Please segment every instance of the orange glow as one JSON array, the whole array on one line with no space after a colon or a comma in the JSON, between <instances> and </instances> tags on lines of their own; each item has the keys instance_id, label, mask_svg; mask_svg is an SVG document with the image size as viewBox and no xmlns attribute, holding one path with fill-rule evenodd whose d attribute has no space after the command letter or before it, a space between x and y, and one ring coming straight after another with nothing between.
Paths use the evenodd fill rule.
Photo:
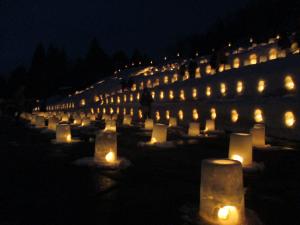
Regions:
<instances>
[{"instance_id":1,"label":"orange glow","mask_svg":"<svg viewBox=\"0 0 300 225\"><path fill-rule=\"evenodd\" d=\"M184 90L180 90L180 100L183 100L181 101L185 100L185 95Z\"/></svg>"},{"instance_id":2,"label":"orange glow","mask_svg":"<svg viewBox=\"0 0 300 225\"><path fill-rule=\"evenodd\" d=\"M289 127L293 127L296 121L295 117L293 112L289 111L287 111L286 113L285 111L284 117L284 121L286 126Z\"/></svg>"},{"instance_id":3,"label":"orange glow","mask_svg":"<svg viewBox=\"0 0 300 225\"><path fill-rule=\"evenodd\" d=\"M169 98L170 100L174 99L174 93L171 89L169 92Z\"/></svg>"},{"instance_id":4,"label":"orange glow","mask_svg":"<svg viewBox=\"0 0 300 225\"><path fill-rule=\"evenodd\" d=\"M238 114L237 110L233 109L231 112L231 121L235 123L236 122L237 122L239 118L239 114Z\"/></svg>"},{"instance_id":5,"label":"orange glow","mask_svg":"<svg viewBox=\"0 0 300 225\"><path fill-rule=\"evenodd\" d=\"M235 58L233 61L233 68L239 68L240 66L240 59L239 58Z\"/></svg>"},{"instance_id":6,"label":"orange glow","mask_svg":"<svg viewBox=\"0 0 300 225\"><path fill-rule=\"evenodd\" d=\"M156 111L155 115L156 121L159 121L160 119L160 115L159 111Z\"/></svg>"},{"instance_id":7,"label":"orange glow","mask_svg":"<svg viewBox=\"0 0 300 225\"><path fill-rule=\"evenodd\" d=\"M210 112L211 114L211 119L214 120L215 120L217 116L216 109L215 108L211 108Z\"/></svg>"},{"instance_id":8,"label":"orange glow","mask_svg":"<svg viewBox=\"0 0 300 225\"><path fill-rule=\"evenodd\" d=\"M257 55L255 54L251 54L249 57L250 64L252 65L257 64Z\"/></svg>"},{"instance_id":9,"label":"orange glow","mask_svg":"<svg viewBox=\"0 0 300 225\"><path fill-rule=\"evenodd\" d=\"M223 96L227 95L226 94L227 88L225 83L221 83L220 86L220 91Z\"/></svg>"},{"instance_id":10,"label":"orange glow","mask_svg":"<svg viewBox=\"0 0 300 225\"><path fill-rule=\"evenodd\" d=\"M254 114L254 118L255 122L259 123L264 121L263 114L263 113L261 109L255 109Z\"/></svg>"},{"instance_id":11,"label":"orange glow","mask_svg":"<svg viewBox=\"0 0 300 225\"><path fill-rule=\"evenodd\" d=\"M166 119L169 120L170 118L170 111L168 110L166 110L166 114L164 115L166 115Z\"/></svg>"},{"instance_id":12,"label":"orange glow","mask_svg":"<svg viewBox=\"0 0 300 225\"><path fill-rule=\"evenodd\" d=\"M236 90L238 94L239 92L239 94L243 92L244 86L242 81L238 81L237 83Z\"/></svg>"},{"instance_id":13,"label":"orange glow","mask_svg":"<svg viewBox=\"0 0 300 225\"><path fill-rule=\"evenodd\" d=\"M192 115L194 120L198 120L199 118L198 112L197 109L193 109Z\"/></svg>"},{"instance_id":14,"label":"orange glow","mask_svg":"<svg viewBox=\"0 0 300 225\"><path fill-rule=\"evenodd\" d=\"M286 89L286 90L290 91L295 89L295 84L293 78L289 75L285 77L284 81L284 85Z\"/></svg>"},{"instance_id":15,"label":"orange glow","mask_svg":"<svg viewBox=\"0 0 300 225\"><path fill-rule=\"evenodd\" d=\"M209 97L211 96L211 91L212 93L211 89L210 85L209 87L208 85L206 88L206 96Z\"/></svg>"},{"instance_id":16,"label":"orange glow","mask_svg":"<svg viewBox=\"0 0 300 225\"><path fill-rule=\"evenodd\" d=\"M257 89L259 93L262 93L265 89L265 81L263 80L259 80L258 83Z\"/></svg>"},{"instance_id":17,"label":"orange glow","mask_svg":"<svg viewBox=\"0 0 300 225\"><path fill-rule=\"evenodd\" d=\"M198 89L194 88L192 90L192 97L195 99L197 99L197 90Z\"/></svg>"}]
</instances>

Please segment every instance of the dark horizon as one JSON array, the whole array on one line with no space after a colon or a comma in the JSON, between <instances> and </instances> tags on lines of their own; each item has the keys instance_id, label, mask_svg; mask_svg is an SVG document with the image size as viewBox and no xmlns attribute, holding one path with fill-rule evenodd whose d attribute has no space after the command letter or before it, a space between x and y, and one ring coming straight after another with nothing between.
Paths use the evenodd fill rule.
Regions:
<instances>
[{"instance_id":1,"label":"dark horizon","mask_svg":"<svg viewBox=\"0 0 300 225\"><path fill-rule=\"evenodd\" d=\"M19 0L13 1L2 0L0 8L1 18L0 26L3 32L0 38L1 47L0 52L0 73L6 74L19 65L29 66L34 51L38 43L43 43L46 48L51 44L65 49L70 60L85 55L90 41L94 38L97 38L102 48L110 54L118 50L123 50L130 54L136 48L152 56L162 55L165 49L185 37L194 33L202 33L220 18L243 6L249 0L230 0L225 2L221 0L203 1L192 0L162 1L154 0L150 2L142 2L138 0L126 1L113 0L108 2L100 1L92 1L87 4L80 0L74 1L67 0L63 2L57 0L38 2L34 0L23 1Z\"/></svg>"}]
</instances>

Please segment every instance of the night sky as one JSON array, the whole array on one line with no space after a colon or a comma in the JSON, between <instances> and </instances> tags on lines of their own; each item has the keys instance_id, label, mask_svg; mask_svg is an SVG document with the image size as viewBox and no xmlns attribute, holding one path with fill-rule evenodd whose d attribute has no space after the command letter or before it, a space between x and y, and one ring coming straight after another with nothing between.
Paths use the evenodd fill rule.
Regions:
<instances>
[{"instance_id":1,"label":"night sky","mask_svg":"<svg viewBox=\"0 0 300 225\"><path fill-rule=\"evenodd\" d=\"M193 33L203 31L218 18L244 5L249 0L153 0L149 1L137 0L18 0L0 0L0 73L7 72L19 64L29 65L32 55L37 43L41 42L47 46L50 42L59 47L64 47L71 59L85 54L88 44L93 37L97 38L101 46L109 53L122 48L129 53L136 47L152 55L159 54L160 50L170 45L180 38Z\"/></svg>"}]
</instances>

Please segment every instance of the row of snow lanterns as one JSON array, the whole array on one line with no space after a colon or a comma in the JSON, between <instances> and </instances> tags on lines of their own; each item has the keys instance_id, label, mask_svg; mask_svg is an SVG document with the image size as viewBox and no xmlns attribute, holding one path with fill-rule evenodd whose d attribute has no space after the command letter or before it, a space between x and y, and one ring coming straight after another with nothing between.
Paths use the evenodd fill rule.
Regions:
<instances>
[{"instance_id":1,"label":"row of snow lanterns","mask_svg":"<svg viewBox=\"0 0 300 225\"><path fill-rule=\"evenodd\" d=\"M208 159L202 161L201 183L200 196L200 205L199 214L202 219L213 224L224 224L233 225L242 224L245 220L244 192L243 189L243 166L251 166L252 162L252 145L260 147L265 147L265 128L263 124L258 124L253 127L250 134L231 134L229 149L229 159ZM116 117L105 114L102 118L105 122L105 127L104 131L97 134L95 144L95 153L94 158L96 162L103 163L113 164L117 162L117 146L116 123ZM144 126L146 130L152 130L152 134L150 143L162 143L166 142L167 136L167 130L168 126L163 124L155 124L152 119L146 119ZM70 124L58 124L58 119L54 119L50 116L48 124L56 124L56 140L60 143L68 143L72 142ZM200 133L200 124L194 122L189 125L189 136L198 136ZM207 132L215 130L215 120L207 120L205 131ZM123 119L123 125L131 125L133 118L129 115L125 115ZM178 119L171 117L169 121L169 127L176 127ZM35 116L35 124L38 126L43 117L41 116Z\"/></svg>"}]
</instances>

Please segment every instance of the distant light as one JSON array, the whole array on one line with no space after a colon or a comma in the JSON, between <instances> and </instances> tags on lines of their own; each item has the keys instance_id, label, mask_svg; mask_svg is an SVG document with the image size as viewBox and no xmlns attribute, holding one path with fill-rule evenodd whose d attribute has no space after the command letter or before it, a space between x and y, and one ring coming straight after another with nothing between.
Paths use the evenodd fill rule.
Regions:
<instances>
[{"instance_id":1,"label":"distant light","mask_svg":"<svg viewBox=\"0 0 300 225\"><path fill-rule=\"evenodd\" d=\"M288 127L293 127L295 123L296 120L294 115L293 112L289 111L287 112L285 112L284 117L285 125Z\"/></svg>"}]
</instances>

